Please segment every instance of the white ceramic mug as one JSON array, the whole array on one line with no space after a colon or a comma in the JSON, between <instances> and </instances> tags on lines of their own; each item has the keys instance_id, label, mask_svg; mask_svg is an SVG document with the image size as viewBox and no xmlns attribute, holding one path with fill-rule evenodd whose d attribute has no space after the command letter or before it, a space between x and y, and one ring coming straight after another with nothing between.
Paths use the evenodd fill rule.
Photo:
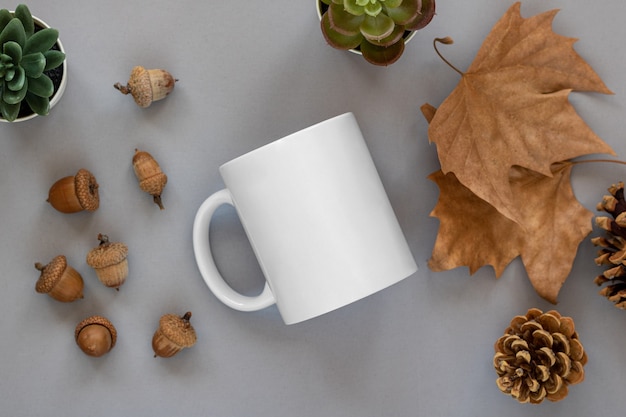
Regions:
<instances>
[{"instance_id":1,"label":"white ceramic mug","mask_svg":"<svg viewBox=\"0 0 626 417\"><path fill-rule=\"evenodd\" d=\"M354 115L345 113L280 139L226 163L219 168L226 187L207 198L196 213L193 229L194 252L201 275L215 296L231 308L243 311L254 311L276 304L285 324L292 324L318 316L363 298L402 280L416 271L417 267L384 189ZM265 287L258 296L246 296L234 291L220 275L212 256L209 238L209 226L215 210L224 203L234 206L266 279Z\"/></svg>"}]
</instances>

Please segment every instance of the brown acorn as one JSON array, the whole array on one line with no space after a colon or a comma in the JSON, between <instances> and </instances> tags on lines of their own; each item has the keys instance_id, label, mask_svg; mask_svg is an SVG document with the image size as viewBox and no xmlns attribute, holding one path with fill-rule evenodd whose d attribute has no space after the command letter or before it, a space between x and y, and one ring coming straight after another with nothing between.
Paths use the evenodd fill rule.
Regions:
<instances>
[{"instance_id":1,"label":"brown acorn","mask_svg":"<svg viewBox=\"0 0 626 417\"><path fill-rule=\"evenodd\" d=\"M132 70L126 86L119 83L114 84L115 88L125 95L130 94L132 95L137 105L143 108L150 106L153 101L157 101L166 97L174 88L176 80L169 72L161 69L152 69L148 70L141 66L135 66Z\"/></svg>"},{"instance_id":2,"label":"brown acorn","mask_svg":"<svg viewBox=\"0 0 626 417\"><path fill-rule=\"evenodd\" d=\"M75 339L77 344L85 354L95 357L99 357L109 352L115 345L117 337L117 331L111 322L107 319L101 316L92 316L85 319L78 324L75 329Z\"/></svg>"},{"instance_id":3,"label":"brown acorn","mask_svg":"<svg viewBox=\"0 0 626 417\"><path fill-rule=\"evenodd\" d=\"M128 275L128 263L127 259L128 251L128 247L124 244L120 242L109 242L108 236L100 234L98 236L100 244L88 252L86 259L88 265L94 268L99 279L106 286L119 290L119 288L125 281Z\"/></svg>"},{"instance_id":4,"label":"brown acorn","mask_svg":"<svg viewBox=\"0 0 626 417\"><path fill-rule=\"evenodd\" d=\"M140 188L145 192L153 196L153 200L159 207L162 211L164 208L161 198L162 192L167 182L167 177L162 171L157 161L147 152L135 149L135 153L132 159L133 168L139 183Z\"/></svg>"},{"instance_id":5,"label":"brown acorn","mask_svg":"<svg viewBox=\"0 0 626 417\"><path fill-rule=\"evenodd\" d=\"M38 262L35 264L35 268L39 270L41 274L35 286L36 292L41 293L45 293L54 299L63 302L70 302L83 298L83 293L84 283L80 274L68 264L65 256L59 255L54 258L45 266Z\"/></svg>"},{"instance_id":6,"label":"brown acorn","mask_svg":"<svg viewBox=\"0 0 626 417\"><path fill-rule=\"evenodd\" d=\"M47 201L57 210L63 213L73 213L83 211L95 211L99 206L99 201L98 184L93 174L85 169L80 169L75 176L68 176L60 179L53 184L50 189Z\"/></svg>"},{"instance_id":7,"label":"brown acorn","mask_svg":"<svg viewBox=\"0 0 626 417\"><path fill-rule=\"evenodd\" d=\"M152 346L155 353L153 357L163 357L165 358L173 356L184 348L188 348L194 345L197 339L195 331L189 320L192 314L190 311L181 317L173 314L167 314L161 317L159 323L159 327L153 335Z\"/></svg>"}]
</instances>

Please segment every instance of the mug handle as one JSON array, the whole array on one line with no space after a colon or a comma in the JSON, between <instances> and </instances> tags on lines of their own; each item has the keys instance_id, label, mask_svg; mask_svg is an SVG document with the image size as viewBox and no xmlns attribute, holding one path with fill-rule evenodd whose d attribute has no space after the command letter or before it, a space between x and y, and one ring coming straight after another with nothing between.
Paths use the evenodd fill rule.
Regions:
<instances>
[{"instance_id":1,"label":"mug handle","mask_svg":"<svg viewBox=\"0 0 626 417\"><path fill-rule=\"evenodd\" d=\"M266 280L262 293L256 296L245 296L232 289L226 282L216 267L211 250L208 231L212 217L218 207L224 204L234 206L231 194L227 189L222 189L206 199L197 211L193 226L193 245L195 258L201 274L208 287L221 302L236 310L245 311L254 311L262 309L274 304L276 300Z\"/></svg>"}]
</instances>

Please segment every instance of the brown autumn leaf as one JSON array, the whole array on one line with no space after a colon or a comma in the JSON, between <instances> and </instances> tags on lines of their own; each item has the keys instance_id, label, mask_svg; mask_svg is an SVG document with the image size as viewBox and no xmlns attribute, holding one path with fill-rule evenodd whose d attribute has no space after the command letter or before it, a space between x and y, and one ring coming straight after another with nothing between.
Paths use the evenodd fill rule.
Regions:
<instances>
[{"instance_id":1,"label":"brown autumn leaf","mask_svg":"<svg viewBox=\"0 0 626 417\"><path fill-rule=\"evenodd\" d=\"M442 172L453 172L461 183L508 218L520 222L521 214L514 201L509 182L509 170L514 166L524 167L547 176L551 175L550 167L554 163L593 153L615 153L582 120L568 101L571 90L611 93L596 73L572 48L576 40L555 34L551 27L556 9L527 19L521 17L519 1L511 7L494 27L482 45L474 60L454 90L435 112L428 129L429 141L436 143Z\"/></svg>"},{"instance_id":2,"label":"brown autumn leaf","mask_svg":"<svg viewBox=\"0 0 626 417\"><path fill-rule=\"evenodd\" d=\"M439 219L439 229L428 267L434 271L442 271L467 266L471 275L483 266L489 265L493 267L497 278L501 275L508 264L520 254L521 240L521 229L518 224L500 214L494 207L477 196L459 182L453 173L444 174L441 170L431 174L428 178L437 184L439 191L439 200L430 215Z\"/></svg>"},{"instance_id":3,"label":"brown autumn leaf","mask_svg":"<svg viewBox=\"0 0 626 417\"><path fill-rule=\"evenodd\" d=\"M570 273L579 244L592 231L591 220L593 215L576 200L570 184L571 163L553 164L550 177L519 167L512 168L510 175L513 202L519 209L523 227L507 218L460 183L452 173L444 174L439 170L428 177L439 186L440 192L439 200L431 215L439 219L440 227L429 266L435 272L468 265L471 275L483 265L492 265L498 278L510 261L520 255L532 285L539 295L550 302L555 303L560 289Z\"/></svg>"}]
</instances>

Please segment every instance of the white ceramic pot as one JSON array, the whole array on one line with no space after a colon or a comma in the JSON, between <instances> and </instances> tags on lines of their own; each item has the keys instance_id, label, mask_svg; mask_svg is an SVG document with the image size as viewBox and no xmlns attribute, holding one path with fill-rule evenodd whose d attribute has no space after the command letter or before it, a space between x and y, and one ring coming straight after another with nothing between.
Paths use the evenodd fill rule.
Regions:
<instances>
[{"instance_id":1,"label":"white ceramic pot","mask_svg":"<svg viewBox=\"0 0 626 417\"><path fill-rule=\"evenodd\" d=\"M61 79L61 83L50 99L50 109L52 109L60 100L64 93L67 83L67 57L61 65L63 74ZM38 114L33 112L33 113L23 117L19 117L11 123L21 122L25 121L30 120L38 116ZM50 28L50 26L40 19L34 16L33 15L33 19L36 25L43 28ZM60 39L57 39L56 43L59 48L61 52L65 53L65 50ZM1 122L9 123L8 121L1 117L0 118Z\"/></svg>"}]
</instances>

